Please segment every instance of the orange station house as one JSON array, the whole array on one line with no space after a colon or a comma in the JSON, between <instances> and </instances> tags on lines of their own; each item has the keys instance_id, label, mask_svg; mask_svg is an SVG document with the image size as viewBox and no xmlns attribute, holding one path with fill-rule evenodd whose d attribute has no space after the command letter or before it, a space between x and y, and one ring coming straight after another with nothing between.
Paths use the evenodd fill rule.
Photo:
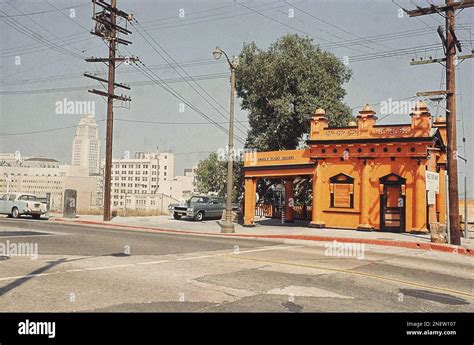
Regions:
<instances>
[{"instance_id":1,"label":"orange station house","mask_svg":"<svg viewBox=\"0 0 474 345\"><path fill-rule=\"evenodd\" d=\"M307 149L264 152L258 152L254 156L245 155L244 162L245 195L244 206L244 226L254 226L256 199L256 186L259 178L284 180L285 202L284 206L285 222L294 221L293 196L293 187L295 178L308 178L312 180L312 195L311 218L310 227L392 231L397 232L428 232L430 222L446 223L446 122L444 118L437 118L433 121L427 106L419 100L411 114L411 123L391 125L376 125L376 113L367 105L359 113L357 120L346 127L330 128L324 109L318 109L311 115L309 136Z\"/></svg>"}]
</instances>

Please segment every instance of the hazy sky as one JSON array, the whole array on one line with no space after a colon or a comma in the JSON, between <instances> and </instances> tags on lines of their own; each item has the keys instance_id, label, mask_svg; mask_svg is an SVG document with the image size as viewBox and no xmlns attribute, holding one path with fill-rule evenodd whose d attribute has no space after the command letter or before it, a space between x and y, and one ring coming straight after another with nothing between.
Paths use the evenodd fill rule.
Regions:
<instances>
[{"instance_id":1,"label":"hazy sky","mask_svg":"<svg viewBox=\"0 0 474 345\"><path fill-rule=\"evenodd\" d=\"M416 92L444 88L444 68L438 64L410 66L411 58L441 57L443 54L436 28L445 21L440 15L425 16L418 19L400 15L398 4L408 9L429 4L427 0L407 1L372 0L306 1L297 0L181 1L117 0L119 8L134 15L139 24L128 28L134 33L123 38L133 40L133 45L120 47L120 54L137 56L173 89L207 116L225 127L229 98L229 71L226 62L212 60L212 51L217 44L230 55L239 53L244 42L255 41L259 47L265 48L279 37L290 32L313 37L316 44L342 58L347 57L354 76L345 86L347 92L346 101L356 115L364 103L371 103L379 113L381 102L400 99L413 100ZM93 56L107 56L107 49L101 39L88 33L93 27L91 0L0 0L1 77L0 151L11 152L18 150L25 156L38 155L50 156L70 164L74 127L82 115L56 114L57 101L95 101L97 120L105 119L106 104L103 98L87 93L88 85L101 90L100 83L81 76L85 71L100 72L105 70L105 64L84 62L83 58ZM182 102L165 91L131 66L122 65L118 70L117 82L132 83L132 91L122 90L133 98L129 109L115 108L114 157L120 157L126 152L172 149L176 155L175 174L182 174L183 169L226 145L226 135L186 105L182 110ZM474 133L473 104L473 58L459 64L457 77L459 145L464 131L467 147L471 147ZM474 9L466 9L457 15L457 33L463 44L463 55L473 50ZM474 150L465 151L460 147L460 154L468 157L469 195L474 194ZM401 123L411 121L406 114L378 115L382 123ZM186 70L177 69L181 76L169 67L157 51L169 60L168 54ZM428 105L433 113L444 114L444 103ZM102 148L105 149L105 121L99 121ZM197 82L186 83L179 79L187 73ZM238 109L236 118L246 122L246 114ZM243 122L235 133L241 137L247 123ZM459 161L461 181L465 170L464 163ZM166 124L149 122L171 122Z\"/></svg>"}]
</instances>

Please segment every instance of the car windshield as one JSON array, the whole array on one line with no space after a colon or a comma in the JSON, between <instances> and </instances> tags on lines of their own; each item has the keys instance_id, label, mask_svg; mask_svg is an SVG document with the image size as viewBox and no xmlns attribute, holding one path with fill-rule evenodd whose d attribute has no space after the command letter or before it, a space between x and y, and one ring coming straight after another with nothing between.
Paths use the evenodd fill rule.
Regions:
<instances>
[{"instance_id":1,"label":"car windshield","mask_svg":"<svg viewBox=\"0 0 474 345\"><path fill-rule=\"evenodd\" d=\"M189 200L190 203L205 203L207 202L207 198L200 197L196 196L192 197Z\"/></svg>"},{"instance_id":2,"label":"car windshield","mask_svg":"<svg viewBox=\"0 0 474 345\"><path fill-rule=\"evenodd\" d=\"M36 196L32 195L23 195L19 197L20 200L24 200L35 201L37 200Z\"/></svg>"}]
</instances>

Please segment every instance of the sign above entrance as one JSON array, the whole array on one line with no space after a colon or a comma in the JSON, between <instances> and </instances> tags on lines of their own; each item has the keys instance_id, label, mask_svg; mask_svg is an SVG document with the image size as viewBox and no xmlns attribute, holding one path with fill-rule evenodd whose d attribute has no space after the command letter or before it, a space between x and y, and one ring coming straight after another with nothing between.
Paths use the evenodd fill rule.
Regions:
<instances>
[{"instance_id":1,"label":"sign above entrance","mask_svg":"<svg viewBox=\"0 0 474 345\"><path fill-rule=\"evenodd\" d=\"M313 163L310 158L310 153L308 148L303 150L291 150L281 151L259 152L256 153L256 157L251 161L245 157L244 162L244 166L262 166L279 165L277 166L286 165L295 165Z\"/></svg>"}]
</instances>

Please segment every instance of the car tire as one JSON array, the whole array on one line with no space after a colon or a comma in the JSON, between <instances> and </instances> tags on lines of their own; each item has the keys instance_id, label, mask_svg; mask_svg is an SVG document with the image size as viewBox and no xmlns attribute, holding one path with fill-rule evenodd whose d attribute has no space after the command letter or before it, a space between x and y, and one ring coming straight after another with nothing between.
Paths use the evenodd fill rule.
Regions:
<instances>
[{"instance_id":1,"label":"car tire","mask_svg":"<svg viewBox=\"0 0 474 345\"><path fill-rule=\"evenodd\" d=\"M12 217L14 218L18 218L20 217L20 213L17 207L14 207L12 210Z\"/></svg>"},{"instance_id":2,"label":"car tire","mask_svg":"<svg viewBox=\"0 0 474 345\"><path fill-rule=\"evenodd\" d=\"M195 221L199 222L203 220L204 218L204 213L201 211L199 211L194 217Z\"/></svg>"},{"instance_id":3,"label":"car tire","mask_svg":"<svg viewBox=\"0 0 474 345\"><path fill-rule=\"evenodd\" d=\"M179 220L180 220L182 216L176 213L173 214L174 219Z\"/></svg>"}]
</instances>

